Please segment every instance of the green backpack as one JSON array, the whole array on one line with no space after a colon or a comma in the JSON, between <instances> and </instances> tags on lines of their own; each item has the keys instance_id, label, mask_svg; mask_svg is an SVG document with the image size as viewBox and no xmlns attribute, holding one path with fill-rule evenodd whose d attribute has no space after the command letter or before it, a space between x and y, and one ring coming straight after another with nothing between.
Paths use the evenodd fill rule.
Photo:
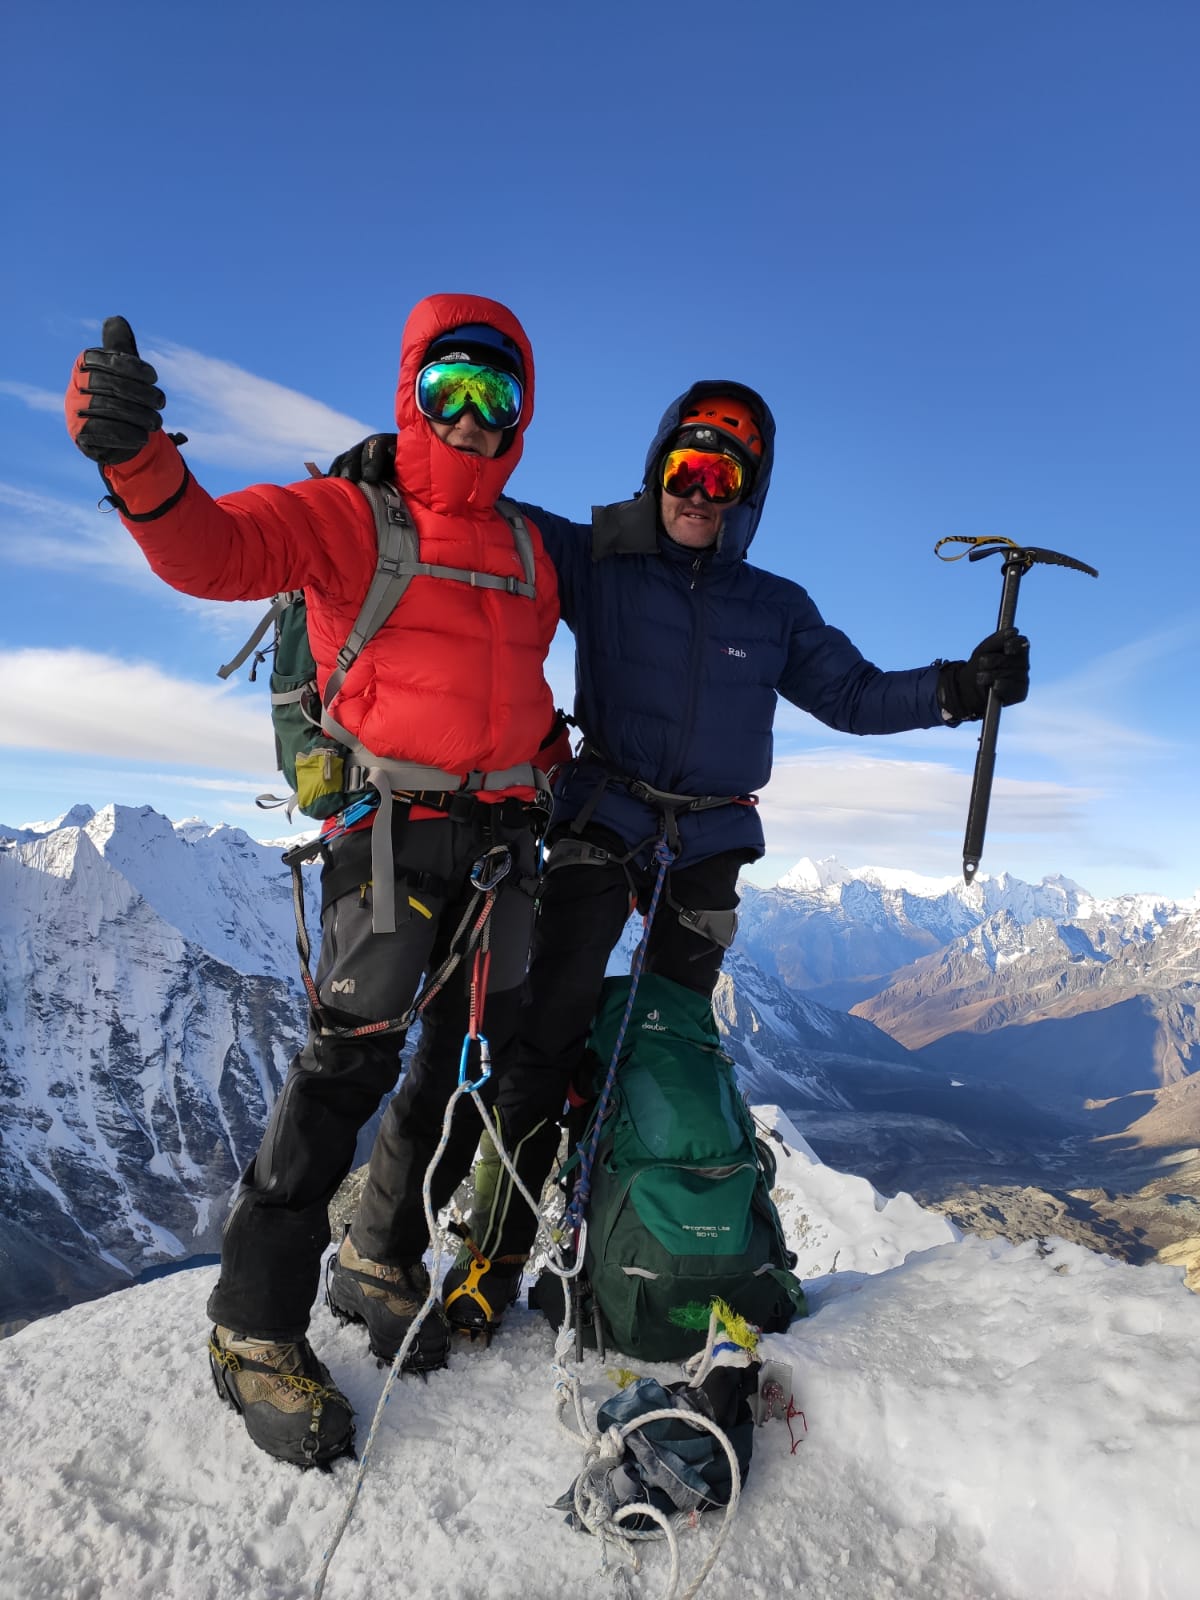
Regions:
<instances>
[{"instance_id":1,"label":"green backpack","mask_svg":"<svg viewBox=\"0 0 1200 1600\"><path fill-rule=\"evenodd\" d=\"M495 504L510 526L523 571L523 580L421 562L417 532L403 499L390 485L359 484L375 516L378 552L376 572L321 699L307 628L307 604L303 589L275 595L269 610L238 654L217 670L226 679L253 654L252 681L258 664L273 654L270 694L278 769L292 788L290 796L259 795L257 803L263 809L282 806L321 821L337 814L363 792L376 767L390 773L395 787L447 788L458 784L457 776L432 769L381 762L333 718L330 709L353 662L394 610L414 576L421 575L461 582L477 588L495 588L532 600L535 596L535 563L530 533L515 503L502 499ZM273 627L273 644L262 650L258 646ZM526 781L521 773L513 773L509 781Z\"/></svg>"},{"instance_id":2,"label":"green backpack","mask_svg":"<svg viewBox=\"0 0 1200 1600\"><path fill-rule=\"evenodd\" d=\"M718 1297L763 1331L782 1331L807 1308L771 1193L776 1168L772 1152L757 1138L752 1118L736 1086L733 1062L721 1049L710 1002L701 995L651 973L641 976L591 1174L584 1267L609 1343L632 1357L655 1361L683 1359L702 1346L710 1302ZM606 979L589 1046L607 1070L627 1002L631 978Z\"/></svg>"}]
</instances>

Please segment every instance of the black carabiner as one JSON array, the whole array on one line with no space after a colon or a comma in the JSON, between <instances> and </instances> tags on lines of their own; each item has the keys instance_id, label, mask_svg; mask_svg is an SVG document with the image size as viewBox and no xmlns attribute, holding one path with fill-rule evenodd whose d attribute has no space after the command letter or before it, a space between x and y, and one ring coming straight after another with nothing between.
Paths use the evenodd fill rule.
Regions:
<instances>
[{"instance_id":1,"label":"black carabiner","mask_svg":"<svg viewBox=\"0 0 1200 1600\"><path fill-rule=\"evenodd\" d=\"M477 860L471 870L470 880L473 887L482 892L489 892L498 886L511 870L513 862L510 849L506 845L494 846Z\"/></svg>"}]
</instances>

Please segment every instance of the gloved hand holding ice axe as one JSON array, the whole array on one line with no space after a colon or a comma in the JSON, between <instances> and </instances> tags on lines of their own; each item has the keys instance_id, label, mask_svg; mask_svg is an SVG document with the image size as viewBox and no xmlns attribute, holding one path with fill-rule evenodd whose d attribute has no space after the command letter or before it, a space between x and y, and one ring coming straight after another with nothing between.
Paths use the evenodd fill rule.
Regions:
<instances>
[{"instance_id":1,"label":"gloved hand holding ice axe","mask_svg":"<svg viewBox=\"0 0 1200 1600\"><path fill-rule=\"evenodd\" d=\"M948 536L935 544L935 555L948 543L963 543L972 547L956 556L940 556L944 560L957 560L965 553L972 563L994 554L1003 554L1003 586L996 634L979 648L995 643L1000 651L1009 640L1020 639L1015 633L1015 615L1020 578L1035 564L1062 565L1098 578L1097 570L1074 558L1047 549L1018 546L1014 541L1001 537ZM988 690L980 734L963 848L963 876L969 885L980 863L994 773L997 736L1001 707L1005 703L1000 683L994 678Z\"/></svg>"}]
</instances>

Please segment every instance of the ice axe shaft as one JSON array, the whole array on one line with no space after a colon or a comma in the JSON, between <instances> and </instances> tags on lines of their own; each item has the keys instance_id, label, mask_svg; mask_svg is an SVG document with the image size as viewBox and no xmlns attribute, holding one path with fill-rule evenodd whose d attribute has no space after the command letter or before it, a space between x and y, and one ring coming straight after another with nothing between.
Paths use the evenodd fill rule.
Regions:
<instances>
[{"instance_id":1,"label":"ice axe shaft","mask_svg":"<svg viewBox=\"0 0 1200 1600\"><path fill-rule=\"evenodd\" d=\"M982 851L994 774L1001 705L994 687L989 689L979 737L963 847L963 876L966 883L971 884L978 869ZM1014 626L1020 580L1027 569L1021 558L1025 552L1019 551L1008 555L1003 564L1003 583L997 630ZM987 552L971 551L971 558Z\"/></svg>"},{"instance_id":2,"label":"ice axe shaft","mask_svg":"<svg viewBox=\"0 0 1200 1600\"><path fill-rule=\"evenodd\" d=\"M951 536L938 542L934 553L939 553L943 545L954 542L965 543L973 547L957 556L941 557L947 560L960 559L964 553L972 563L994 554L1003 555L1003 584L996 631L1014 627L1020 579L1035 564L1061 565L1098 578L1098 571L1085 563L1060 553L1036 547L1021 547L1004 538L971 538L963 536ZM993 782L1001 704L993 686L989 690L980 732L963 846L963 876L967 885L972 882L980 863Z\"/></svg>"}]
</instances>

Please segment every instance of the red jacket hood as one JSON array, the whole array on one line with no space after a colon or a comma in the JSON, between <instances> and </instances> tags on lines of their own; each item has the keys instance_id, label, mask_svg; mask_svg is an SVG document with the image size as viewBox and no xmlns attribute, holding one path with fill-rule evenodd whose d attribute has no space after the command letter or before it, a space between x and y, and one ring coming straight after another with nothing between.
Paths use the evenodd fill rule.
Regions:
<instances>
[{"instance_id":1,"label":"red jacket hood","mask_svg":"<svg viewBox=\"0 0 1200 1600\"><path fill-rule=\"evenodd\" d=\"M453 513L489 508L499 497L521 457L524 432L532 417L534 405L534 367L531 347L521 323L506 306L485 297L461 294L436 294L419 301L408 317L403 334L396 411L398 430L395 474L404 494L435 511ZM523 411L508 448L498 458L488 459L461 452L439 440L415 403L415 383L428 347L437 336L469 323L486 323L511 337L521 349L525 372Z\"/></svg>"}]
</instances>

